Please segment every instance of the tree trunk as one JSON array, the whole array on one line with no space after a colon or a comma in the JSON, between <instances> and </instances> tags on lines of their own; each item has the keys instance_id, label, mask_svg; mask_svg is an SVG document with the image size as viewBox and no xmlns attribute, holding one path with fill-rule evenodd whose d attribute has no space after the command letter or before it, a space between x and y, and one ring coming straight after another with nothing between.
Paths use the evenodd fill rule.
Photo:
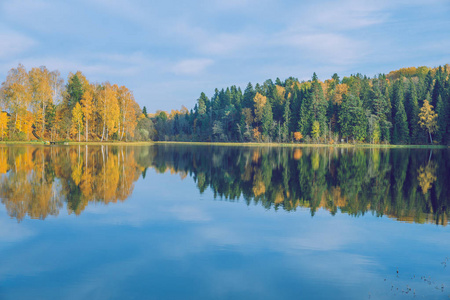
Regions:
<instances>
[{"instance_id":1,"label":"tree trunk","mask_svg":"<svg viewBox=\"0 0 450 300\"><path fill-rule=\"evenodd\" d=\"M88 142L88 121L86 117L86 142Z\"/></svg>"},{"instance_id":2,"label":"tree trunk","mask_svg":"<svg viewBox=\"0 0 450 300\"><path fill-rule=\"evenodd\" d=\"M44 139L45 125L45 107L43 104L42 120L42 124L41 139Z\"/></svg>"},{"instance_id":3,"label":"tree trunk","mask_svg":"<svg viewBox=\"0 0 450 300\"><path fill-rule=\"evenodd\" d=\"M106 121L104 121L103 128L102 137L101 141L103 141L104 140L105 132Z\"/></svg>"}]
</instances>

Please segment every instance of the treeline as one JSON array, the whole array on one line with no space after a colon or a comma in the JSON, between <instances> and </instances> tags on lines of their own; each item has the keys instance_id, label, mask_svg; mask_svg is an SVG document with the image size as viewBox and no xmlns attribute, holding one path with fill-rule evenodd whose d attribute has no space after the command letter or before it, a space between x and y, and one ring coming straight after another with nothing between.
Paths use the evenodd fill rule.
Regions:
<instances>
[{"instance_id":1,"label":"treeline","mask_svg":"<svg viewBox=\"0 0 450 300\"><path fill-rule=\"evenodd\" d=\"M450 85L449 81L450 65L436 68L420 67L407 68L376 76L372 78L358 74L340 79L337 73L324 82L320 81L315 73L310 81L301 81L291 77L283 81L277 78L275 82L268 80L261 85L249 83L243 92L239 87L233 86L216 91L210 99L202 92L193 109L189 111L185 108L179 111L173 109L170 114L159 110L153 117L157 140L232 142L279 142L336 143L347 142L360 143L421 144L433 143L450 144Z\"/></svg>"},{"instance_id":2,"label":"treeline","mask_svg":"<svg viewBox=\"0 0 450 300\"><path fill-rule=\"evenodd\" d=\"M34 68L28 71L22 66L9 70L6 80L2 84L0 90L0 140L52 140L102 141L115 140L123 141L136 140L150 140L153 134L153 124L143 112L135 100L133 94L127 87L107 82L100 84L91 82L79 71L74 74L70 73L66 85L58 71L50 71L46 67Z\"/></svg>"}]
</instances>

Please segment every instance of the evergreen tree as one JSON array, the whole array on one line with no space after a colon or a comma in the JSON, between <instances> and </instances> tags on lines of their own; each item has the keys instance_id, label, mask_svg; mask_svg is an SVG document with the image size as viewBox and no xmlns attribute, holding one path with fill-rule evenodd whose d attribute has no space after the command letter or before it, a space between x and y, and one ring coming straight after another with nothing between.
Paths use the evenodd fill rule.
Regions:
<instances>
[{"instance_id":1,"label":"evergreen tree","mask_svg":"<svg viewBox=\"0 0 450 300\"><path fill-rule=\"evenodd\" d=\"M197 109L199 115L203 115L206 114L207 108L207 104L209 101L205 94L205 93L202 92L198 100Z\"/></svg>"},{"instance_id":2,"label":"evergreen tree","mask_svg":"<svg viewBox=\"0 0 450 300\"><path fill-rule=\"evenodd\" d=\"M298 131L302 133L303 136L306 136L311 130L312 116L310 106L311 108L312 101L311 97L311 93L308 93L307 96L302 99L300 107L298 126Z\"/></svg>"},{"instance_id":3,"label":"evergreen tree","mask_svg":"<svg viewBox=\"0 0 450 300\"><path fill-rule=\"evenodd\" d=\"M285 142L289 141L289 126L291 117L290 102L289 98L288 98L285 103L284 106L283 123L282 134L282 138L283 142Z\"/></svg>"},{"instance_id":4,"label":"evergreen tree","mask_svg":"<svg viewBox=\"0 0 450 300\"><path fill-rule=\"evenodd\" d=\"M256 94L251 83L249 82L244 92L243 97L243 105L242 103L243 108L252 108L253 106L253 100Z\"/></svg>"},{"instance_id":5,"label":"evergreen tree","mask_svg":"<svg viewBox=\"0 0 450 300\"><path fill-rule=\"evenodd\" d=\"M439 95L437 103L436 114L437 112L437 124L438 128L436 131L435 140L439 143L445 143L447 139L446 136L446 132L448 121L447 108L441 96Z\"/></svg>"},{"instance_id":6,"label":"evergreen tree","mask_svg":"<svg viewBox=\"0 0 450 300\"><path fill-rule=\"evenodd\" d=\"M270 140L272 135L273 119L272 107L269 101L267 101L264 107L262 121L262 132L264 137L268 140Z\"/></svg>"},{"instance_id":7,"label":"evergreen tree","mask_svg":"<svg viewBox=\"0 0 450 300\"><path fill-rule=\"evenodd\" d=\"M344 95L342 101L341 107L340 107L338 115L339 119L339 124L341 136L347 140L348 143L348 138L350 137L352 132L351 129L352 124L351 123L350 103L348 96Z\"/></svg>"},{"instance_id":8,"label":"evergreen tree","mask_svg":"<svg viewBox=\"0 0 450 300\"><path fill-rule=\"evenodd\" d=\"M323 91L322 87L318 79L316 74L314 72L310 96L311 94L311 106L312 118L318 121L320 125L320 131L323 132L327 130L326 117L327 107L327 103Z\"/></svg>"},{"instance_id":9,"label":"evergreen tree","mask_svg":"<svg viewBox=\"0 0 450 300\"><path fill-rule=\"evenodd\" d=\"M397 107L397 111L394 118L394 125L393 142L396 144L407 144L409 141L409 131L408 126L407 117L403 104L403 102L399 102Z\"/></svg>"},{"instance_id":10,"label":"evergreen tree","mask_svg":"<svg viewBox=\"0 0 450 300\"><path fill-rule=\"evenodd\" d=\"M404 101L403 78L400 78L399 81L396 81L393 87L393 107L392 111L393 123L393 136L392 134L394 144L407 144L409 141L409 131L407 117L404 105Z\"/></svg>"},{"instance_id":11,"label":"evergreen tree","mask_svg":"<svg viewBox=\"0 0 450 300\"><path fill-rule=\"evenodd\" d=\"M80 102L83 94L84 93L82 84L77 74L74 74L73 76L69 78L67 86L67 94L68 96L67 101L68 107L72 110L75 106L75 104Z\"/></svg>"},{"instance_id":12,"label":"evergreen tree","mask_svg":"<svg viewBox=\"0 0 450 300\"><path fill-rule=\"evenodd\" d=\"M415 84L410 80L409 88L409 92L406 99L405 105L405 109L407 117L410 136L410 143L415 144L419 143L419 127L418 122L419 108L417 94Z\"/></svg>"}]
</instances>

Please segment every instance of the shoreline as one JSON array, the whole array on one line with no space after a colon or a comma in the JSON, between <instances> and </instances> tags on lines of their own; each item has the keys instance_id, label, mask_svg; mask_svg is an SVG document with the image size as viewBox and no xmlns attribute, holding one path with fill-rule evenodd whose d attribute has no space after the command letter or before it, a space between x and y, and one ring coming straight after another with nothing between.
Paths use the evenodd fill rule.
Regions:
<instances>
[{"instance_id":1,"label":"shoreline","mask_svg":"<svg viewBox=\"0 0 450 300\"><path fill-rule=\"evenodd\" d=\"M120 146L148 146L156 144L152 141L144 142L132 142L114 141L98 142L100 141L86 142L78 142L74 141L64 142L58 142L55 144L50 144L45 142L39 141L0 141L0 145L28 145L51 146L65 146L84 145L99 146L103 145Z\"/></svg>"},{"instance_id":2,"label":"shoreline","mask_svg":"<svg viewBox=\"0 0 450 300\"><path fill-rule=\"evenodd\" d=\"M393 148L416 149L448 149L450 146L442 145L401 145L379 144L314 144L292 143L263 143L251 142L247 143L231 142L192 142L170 141L157 141L135 142L114 141L98 142L100 141L90 142L82 142L71 141L67 142L59 142L54 146L65 146L84 145L99 146L103 145L114 146L140 146L163 145L181 145L204 146L253 147L270 147L305 148L323 148L327 147L338 148ZM0 145L35 145L50 146L50 144L39 141L0 141Z\"/></svg>"},{"instance_id":3,"label":"shoreline","mask_svg":"<svg viewBox=\"0 0 450 300\"><path fill-rule=\"evenodd\" d=\"M394 148L417 149L446 149L450 148L450 146L442 145L407 145L373 144L313 144L291 143L256 143L252 142L248 143L228 142L190 142L168 141L158 141L154 142L155 145L162 144L160 145L169 144L189 145L198 146L225 146L248 147L286 147L309 148L322 148L326 147L343 148Z\"/></svg>"}]
</instances>

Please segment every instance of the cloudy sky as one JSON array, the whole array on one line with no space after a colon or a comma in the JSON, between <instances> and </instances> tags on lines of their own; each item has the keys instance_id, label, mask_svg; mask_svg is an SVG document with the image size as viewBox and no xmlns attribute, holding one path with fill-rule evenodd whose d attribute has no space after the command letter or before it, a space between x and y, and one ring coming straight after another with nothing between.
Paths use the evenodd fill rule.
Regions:
<instances>
[{"instance_id":1,"label":"cloudy sky","mask_svg":"<svg viewBox=\"0 0 450 300\"><path fill-rule=\"evenodd\" d=\"M359 72L371 76L403 67L424 65L433 66L450 63L450 0L398 0L359 1L353 0L336 1L214 0L179 1L95 0L60 1L54 0L0 0L0 81L4 80L9 69L21 63L28 69L43 65L52 70L58 69L66 79L68 72L82 71L92 82L108 81L132 88L139 105L148 107L149 112L179 108L184 104L191 109L202 90L210 97L216 88L237 85L244 88L249 81L254 83L277 78L284 79L291 76L307 81L315 71L322 80L337 72L341 77Z\"/></svg>"}]
</instances>

